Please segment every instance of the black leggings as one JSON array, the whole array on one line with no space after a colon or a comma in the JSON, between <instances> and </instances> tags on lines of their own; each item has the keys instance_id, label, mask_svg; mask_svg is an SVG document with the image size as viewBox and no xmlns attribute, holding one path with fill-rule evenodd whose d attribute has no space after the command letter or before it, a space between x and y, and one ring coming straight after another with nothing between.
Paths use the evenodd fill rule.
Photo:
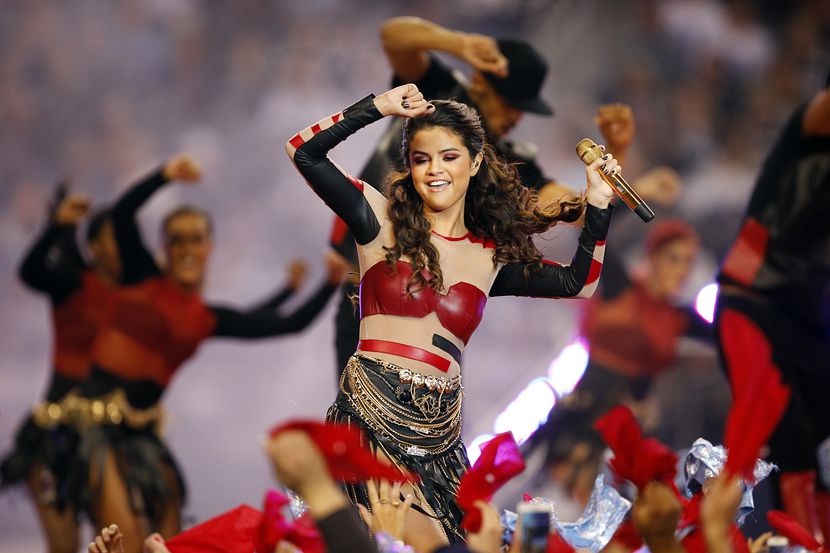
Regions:
<instances>
[{"instance_id":1,"label":"black leggings","mask_svg":"<svg viewBox=\"0 0 830 553\"><path fill-rule=\"evenodd\" d=\"M783 380L791 389L791 399L779 424L770 439L771 459L785 472L792 472L817 469L817 446L830 435L830 334L827 329L817 328L802 321L764 300L722 293L718 299L715 324L718 331L718 349L725 370L727 365L720 340L720 317L725 309L735 310L750 318L766 335L771 345L773 361L781 371Z\"/></svg>"}]
</instances>

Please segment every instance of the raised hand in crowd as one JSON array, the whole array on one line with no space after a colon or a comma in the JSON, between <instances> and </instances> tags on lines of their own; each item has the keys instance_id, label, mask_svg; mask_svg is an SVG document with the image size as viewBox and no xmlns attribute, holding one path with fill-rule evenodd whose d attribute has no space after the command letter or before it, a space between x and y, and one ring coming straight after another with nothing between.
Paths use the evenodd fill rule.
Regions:
<instances>
[{"instance_id":1,"label":"raised hand in crowd","mask_svg":"<svg viewBox=\"0 0 830 553\"><path fill-rule=\"evenodd\" d=\"M164 166L163 171L164 176L169 180L185 183L193 183L199 181L202 176L202 171L197 162L187 155L177 155L169 160Z\"/></svg>"},{"instance_id":2,"label":"raised hand in crowd","mask_svg":"<svg viewBox=\"0 0 830 553\"><path fill-rule=\"evenodd\" d=\"M402 498L401 483L390 483L386 481L382 481L378 484L370 480L367 484L367 489L372 509L371 513L365 506L358 504L358 509L362 518L372 533L376 535L381 532L385 533L395 541L403 541L406 516L415 499L411 493Z\"/></svg>"},{"instance_id":3,"label":"raised hand in crowd","mask_svg":"<svg viewBox=\"0 0 830 553\"><path fill-rule=\"evenodd\" d=\"M707 547L708 553L733 553L729 534L742 494L742 490L739 477L722 474L720 476L707 480L704 490L705 495L701 505L700 516L703 532Z\"/></svg>"},{"instance_id":4,"label":"raised hand in crowd","mask_svg":"<svg viewBox=\"0 0 830 553\"><path fill-rule=\"evenodd\" d=\"M87 196L79 194L69 194L60 201L55 210L54 215L54 223L61 225L76 225L89 213L90 207L90 200Z\"/></svg>"},{"instance_id":5,"label":"raised hand in crowd","mask_svg":"<svg viewBox=\"0 0 830 553\"><path fill-rule=\"evenodd\" d=\"M650 482L639 494L631 509L631 518L634 525L641 537L652 553L684 553L684 549L675 536L677 528L682 512L682 505L676 494L669 487L657 482Z\"/></svg>"}]
</instances>

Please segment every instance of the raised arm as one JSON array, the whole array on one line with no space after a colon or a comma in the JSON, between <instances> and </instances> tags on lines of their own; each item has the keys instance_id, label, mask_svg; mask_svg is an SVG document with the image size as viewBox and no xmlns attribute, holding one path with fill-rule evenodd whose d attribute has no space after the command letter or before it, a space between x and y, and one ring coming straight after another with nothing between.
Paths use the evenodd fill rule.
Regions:
<instances>
[{"instance_id":1,"label":"raised arm","mask_svg":"<svg viewBox=\"0 0 830 553\"><path fill-rule=\"evenodd\" d=\"M564 266L545 261L540 268L534 263L507 263L501 267L489 292L489 296L576 297L590 297L596 289L602 267L606 237L610 224L613 209L610 202L613 197L613 191L600 175L600 171L610 174L619 172L620 168L617 162L610 154L606 154L586 167L587 187L586 196L587 204L582 233L579 238L578 249L570 265Z\"/></svg>"},{"instance_id":2,"label":"raised arm","mask_svg":"<svg viewBox=\"0 0 830 553\"><path fill-rule=\"evenodd\" d=\"M187 157L181 156L172 159L162 167L146 176L140 181L129 188L117 201L112 209L112 220L122 264L122 284L131 284L161 274L152 255L143 243L136 218L138 211L151 196L172 179L190 182L200 179L200 171L197 165Z\"/></svg>"},{"instance_id":3,"label":"raised arm","mask_svg":"<svg viewBox=\"0 0 830 553\"><path fill-rule=\"evenodd\" d=\"M430 67L430 51L440 51L448 53L466 62L476 70L491 72L503 77L508 73L507 60L501 53L496 42L493 38L482 35L451 30L426 20L415 17L395 17L384 22L381 28L381 40L389 62L397 78L404 82L415 82L422 79Z\"/></svg>"},{"instance_id":4,"label":"raised arm","mask_svg":"<svg viewBox=\"0 0 830 553\"><path fill-rule=\"evenodd\" d=\"M284 334L302 332L318 316L339 284L327 280L307 301L292 314L285 316L262 310L257 310L244 312L222 307L210 307L216 317L217 323L213 335L219 337L249 338L248 339L271 337Z\"/></svg>"},{"instance_id":5,"label":"raised arm","mask_svg":"<svg viewBox=\"0 0 830 553\"><path fill-rule=\"evenodd\" d=\"M307 270L307 266L303 260L293 260L288 268L288 282L274 294L251 309L251 311L271 311L277 309L296 293L299 288L301 288L306 279Z\"/></svg>"},{"instance_id":6,"label":"raised arm","mask_svg":"<svg viewBox=\"0 0 830 553\"><path fill-rule=\"evenodd\" d=\"M402 105L395 104L393 98L402 98L408 94L408 111L405 115L411 117L426 113L428 105L414 84L398 87L376 98L370 95L343 111L326 118L298 133L285 144L286 151L310 186L345 223L359 244L365 245L377 236L381 226L378 217L365 194L381 194L359 180L344 172L327 157L329 151L365 126L380 119L386 115L404 115Z\"/></svg>"},{"instance_id":7,"label":"raised arm","mask_svg":"<svg viewBox=\"0 0 830 553\"><path fill-rule=\"evenodd\" d=\"M539 267L531 267L535 263L508 263L501 267L489 293L490 297L503 296L564 297L590 297L596 289L602 267L606 238L612 214L612 205L602 209L589 204L586 209L585 222L579 241L577 251L570 265L565 266L546 261Z\"/></svg>"},{"instance_id":8,"label":"raised arm","mask_svg":"<svg viewBox=\"0 0 830 553\"><path fill-rule=\"evenodd\" d=\"M83 263L75 239L77 223L86 215L89 209L89 201L85 196L71 195L61 199L55 210L49 225L41 234L28 251L19 269L19 277L30 288L48 294L54 303L60 303L81 286L81 274Z\"/></svg>"}]
</instances>

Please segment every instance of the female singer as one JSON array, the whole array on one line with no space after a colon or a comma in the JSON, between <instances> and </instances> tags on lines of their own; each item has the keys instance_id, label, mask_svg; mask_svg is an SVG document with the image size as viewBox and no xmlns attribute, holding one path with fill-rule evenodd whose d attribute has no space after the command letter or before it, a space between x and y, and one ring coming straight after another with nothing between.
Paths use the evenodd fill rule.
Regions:
<instances>
[{"instance_id":1,"label":"female singer","mask_svg":"<svg viewBox=\"0 0 830 553\"><path fill-rule=\"evenodd\" d=\"M520 183L515 169L495 155L474 108L452 101L427 101L413 83L393 89L376 98L371 96L295 135L285 147L309 185L349 227L357 243L361 279L359 300L361 313L360 341L341 378L340 390L328 419L358 424L368 432L376 452L400 467L419 474L421 482L412 485L417 504L407 524L415 532L440 530L443 540L453 542L464 540L459 525L463 516L455 500L455 490L469 463L460 439L462 394L460 367L463 348L480 322L488 296L576 297L590 295L597 283L612 209L608 206L613 194L598 172L621 171L610 153L587 167L588 188L585 199L569 196L546 208L538 208L536 195ZM403 170L388 177L386 195L345 173L327 158L328 151L363 127L386 116L406 117L403 133ZM530 238L561 221L573 221L587 211L577 253L569 267L543 261ZM349 488L351 500L371 508L364 484Z\"/></svg>"}]
</instances>

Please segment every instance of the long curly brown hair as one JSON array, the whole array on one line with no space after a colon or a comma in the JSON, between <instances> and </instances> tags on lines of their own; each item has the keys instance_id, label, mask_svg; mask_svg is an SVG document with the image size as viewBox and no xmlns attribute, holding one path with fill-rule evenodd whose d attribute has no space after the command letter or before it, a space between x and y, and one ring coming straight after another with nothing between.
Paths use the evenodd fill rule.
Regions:
<instances>
[{"instance_id":1,"label":"long curly brown hair","mask_svg":"<svg viewBox=\"0 0 830 553\"><path fill-rule=\"evenodd\" d=\"M404 167L402 171L390 174L386 181L385 193L388 199L388 216L393 226L395 241L394 246L385 248L387 264L394 270L399 259L405 255L410 261L413 271L407 286L410 293L428 286L439 292L443 290L443 277L439 262L439 253L431 241L431 226L423 211L423 201L414 186L409 165L409 146L414 135L420 130L438 127L447 129L461 138L473 159L480 151L483 155L482 167L471 179L465 198L465 225L474 236L496 243L493 259L493 264L516 262L540 262L542 257L532 240L532 235L544 232L560 221L573 222L580 217L585 207L585 199L575 195L567 195L555 203L545 206L538 205L538 194L521 184L516 167L499 157L492 146L487 143L484 129L477 111L466 104L449 100L437 100L430 102L437 108L425 116L406 120L403 127L402 156ZM427 272L430 278L424 278L423 269Z\"/></svg>"}]
</instances>

